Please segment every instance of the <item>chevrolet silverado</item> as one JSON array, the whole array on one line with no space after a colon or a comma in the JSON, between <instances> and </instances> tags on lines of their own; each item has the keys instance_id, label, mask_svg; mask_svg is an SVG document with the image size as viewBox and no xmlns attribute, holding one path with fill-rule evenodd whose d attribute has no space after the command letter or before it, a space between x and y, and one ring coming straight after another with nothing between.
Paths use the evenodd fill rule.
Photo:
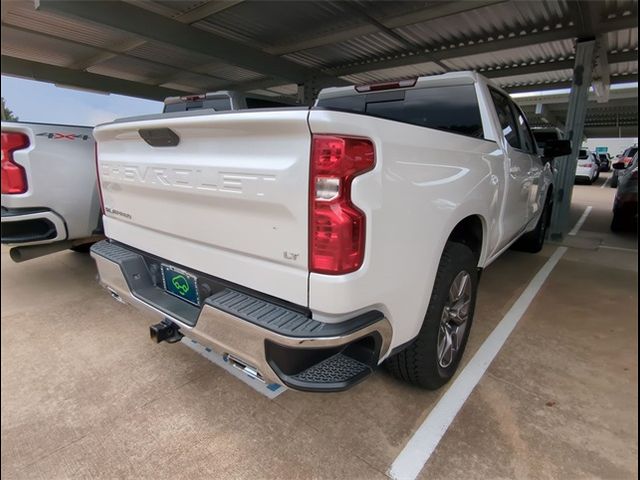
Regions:
<instances>
[{"instance_id":1,"label":"chevrolet silverado","mask_svg":"<svg viewBox=\"0 0 640 480\"><path fill-rule=\"evenodd\" d=\"M101 282L116 299L137 306L159 321L150 327L153 340L175 342L185 335L220 353L224 359L254 378L308 391L336 391L352 387L385 361L393 375L425 388L436 389L452 378L463 354L472 322L480 272L511 246L535 253L542 248L552 206L553 177L549 159L570 153L568 140L549 141L540 152L523 113L504 91L473 72L459 72L384 84L324 89L313 106L228 112L200 110L124 119L96 127L97 159L107 239L91 247Z\"/></svg>"}]
</instances>

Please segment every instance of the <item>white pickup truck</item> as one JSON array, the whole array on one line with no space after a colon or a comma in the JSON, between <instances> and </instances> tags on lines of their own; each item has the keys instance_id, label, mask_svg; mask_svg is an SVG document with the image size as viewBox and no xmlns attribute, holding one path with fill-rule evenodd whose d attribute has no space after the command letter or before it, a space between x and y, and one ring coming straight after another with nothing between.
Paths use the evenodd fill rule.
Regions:
<instances>
[{"instance_id":1,"label":"white pickup truck","mask_svg":"<svg viewBox=\"0 0 640 480\"><path fill-rule=\"evenodd\" d=\"M14 261L22 261L69 248L80 251L87 251L91 243L103 238L99 199L97 189L94 143L92 133L93 127L21 122L1 122L2 178L1 203L1 242L13 247L9 253Z\"/></svg>"},{"instance_id":2,"label":"white pickup truck","mask_svg":"<svg viewBox=\"0 0 640 480\"><path fill-rule=\"evenodd\" d=\"M106 240L92 246L101 281L116 299L135 305L161 321L150 328L154 340L178 341L183 334L220 353L227 361L255 378L307 391L345 390L364 378L385 360L395 376L426 388L437 388L449 380L459 364L471 327L480 272L517 240L520 248L534 252L541 250L552 204L552 175L548 159L569 153L569 141L549 142L540 153L522 112L505 93L475 73L463 72L380 85L325 89L314 106L216 113L197 111L125 119L95 128Z\"/></svg>"}]
</instances>

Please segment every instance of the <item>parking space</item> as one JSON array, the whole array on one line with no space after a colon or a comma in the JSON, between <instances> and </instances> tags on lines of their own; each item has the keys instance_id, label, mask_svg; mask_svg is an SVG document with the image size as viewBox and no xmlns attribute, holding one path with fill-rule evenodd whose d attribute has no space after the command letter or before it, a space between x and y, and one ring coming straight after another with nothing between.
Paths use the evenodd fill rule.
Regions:
<instances>
[{"instance_id":1,"label":"parking space","mask_svg":"<svg viewBox=\"0 0 640 480\"><path fill-rule=\"evenodd\" d=\"M115 302L96 284L94 262L86 255L66 251L22 264L13 264L2 250L2 478L156 477L315 478L384 478L395 458L446 391L427 392L396 381L383 370L345 393L315 394L288 391L270 401L183 345L152 344L148 339L149 320L130 307ZM569 248L423 468L421 478L574 477L637 477L637 277L636 236L613 235L607 230L614 189L600 187L605 177L596 184L575 186L572 225L590 205L592 210L578 234L565 242ZM539 255L509 251L483 273L474 323L462 368L470 359L558 246L549 243Z\"/></svg>"}]
</instances>

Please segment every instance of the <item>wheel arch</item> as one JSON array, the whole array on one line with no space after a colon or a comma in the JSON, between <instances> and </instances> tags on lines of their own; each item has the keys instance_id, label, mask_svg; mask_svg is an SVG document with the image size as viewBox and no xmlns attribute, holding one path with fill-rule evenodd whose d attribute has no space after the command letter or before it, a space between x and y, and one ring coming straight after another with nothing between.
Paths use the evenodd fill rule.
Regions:
<instances>
[{"instance_id":1,"label":"wheel arch","mask_svg":"<svg viewBox=\"0 0 640 480\"><path fill-rule=\"evenodd\" d=\"M450 241L463 244L470 248L477 260L478 266L482 265L482 261L485 255L487 232L486 220L481 214L471 214L461 219L453 228L446 241Z\"/></svg>"}]
</instances>

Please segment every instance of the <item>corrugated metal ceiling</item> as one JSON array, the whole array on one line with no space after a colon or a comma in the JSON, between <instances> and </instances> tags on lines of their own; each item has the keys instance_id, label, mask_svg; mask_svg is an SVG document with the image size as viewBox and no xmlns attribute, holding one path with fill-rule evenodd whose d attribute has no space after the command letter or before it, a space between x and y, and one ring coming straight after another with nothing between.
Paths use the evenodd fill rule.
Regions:
<instances>
[{"instance_id":1,"label":"corrugated metal ceiling","mask_svg":"<svg viewBox=\"0 0 640 480\"><path fill-rule=\"evenodd\" d=\"M574 58L575 38L565 32L576 28L571 4L566 0L527 1L517 0L478 0L474 3L431 1L384 2L365 0L350 3L335 1L232 1L228 2L128 0L129 4L147 10L149 15L159 14L195 29L233 40L262 54L268 53L326 76L339 72L340 78L353 83L377 82L454 70L496 71L511 66L505 77L494 79L503 86L536 85L550 86L570 80L572 73L564 63L554 71L553 63ZM32 0L3 1L2 55L11 57L191 92L216 88L242 88L266 91L276 95L296 95L297 87L287 77L279 81L231 55L225 59L151 39L131 32L68 15L35 10ZM604 0L588 4L603 21L635 18L603 36L608 52L638 52L637 0ZM432 50L494 42L500 49L456 56L456 51L436 61L430 60L424 49ZM611 78L637 76L638 61L629 61L628 54L622 62L610 64ZM507 38L524 38L545 30L553 33L542 43L526 43L514 48L502 47ZM543 64L539 72L519 76L513 67Z\"/></svg>"}]
</instances>

